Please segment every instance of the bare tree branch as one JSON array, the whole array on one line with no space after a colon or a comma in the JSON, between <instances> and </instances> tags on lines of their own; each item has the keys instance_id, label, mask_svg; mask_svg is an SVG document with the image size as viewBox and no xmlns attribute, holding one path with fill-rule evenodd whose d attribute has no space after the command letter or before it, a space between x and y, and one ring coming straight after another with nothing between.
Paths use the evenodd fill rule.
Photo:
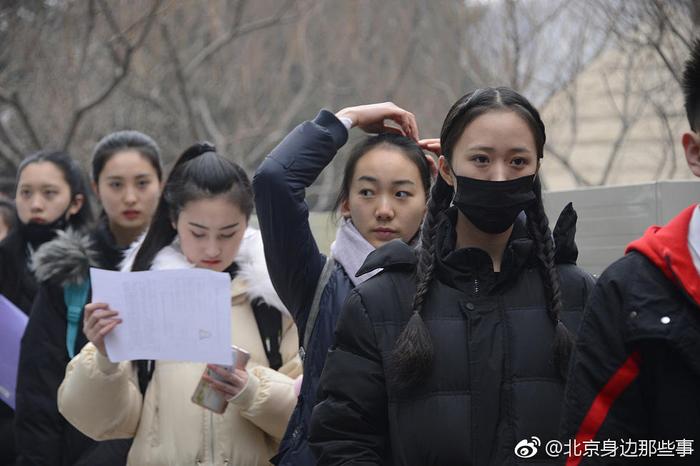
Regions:
<instances>
[{"instance_id":1,"label":"bare tree branch","mask_svg":"<svg viewBox=\"0 0 700 466\"><path fill-rule=\"evenodd\" d=\"M676 26L675 21L670 18L667 11L667 6L664 6L664 4L658 0L654 0L654 3L660 14L665 25L669 28L672 33L688 50L688 51L692 50L692 46L691 42L688 37L682 34Z\"/></svg>"},{"instance_id":2,"label":"bare tree branch","mask_svg":"<svg viewBox=\"0 0 700 466\"><path fill-rule=\"evenodd\" d=\"M560 162L567 171L574 179L578 187L579 186L590 186L593 184L585 178L571 163L568 159L555 148L554 148L552 144L547 144L545 147L545 151L551 154L554 158Z\"/></svg>"},{"instance_id":3,"label":"bare tree branch","mask_svg":"<svg viewBox=\"0 0 700 466\"><path fill-rule=\"evenodd\" d=\"M101 9L103 13L107 23L112 31L113 34L113 38L105 42L116 63L120 63L122 60L117 51L112 45L112 40L115 39L124 48L125 52L131 48L131 45L120 28L111 10L105 0L97 0L100 4Z\"/></svg>"},{"instance_id":4,"label":"bare tree branch","mask_svg":"<svg viewBox=\"0 0 700 466\"><path fill-rule=\"evenodd\" d=\"M224 135L219 129L211 114L209 106L207 102L204 98L199 98L195 100L201 119L203 125L208 134L214 142L217 148L224 149L227 145L226 137Z\"/></svg>"},{"instance_id":5,"label":"bare tree branch","mask_svg":"<svg viewBox=\"0 0 700 466\"><path fill-rule=\"evenodd\" d=\"M671 167L667 176L671 179L675 174L677 167L675 145L675 136L669 120L669 116L667 112L664 104L653 99L652 104L656 114L659 118L662 127L666 136L666 144L663 144L665 154L655 174L654 179L657 180L661 177L666 164L666 160L669 159L671 163Z\"/></svg>"},{"instance_id":6,"label":"bare tree branch","mask_svg":"<svg viewBox=\"0 0 700 466\"><path fill-rule=\"evenodd\" d=\"M15 137L12 131L8 131L6 125L10 118L10 112L9 110L0 114L0 138L7 144L9 151L17 155L18 159L24 152L21 145L21 141L18 141Z\"/></svg>"},{"instance_id":7,"label":"bare tree branch","mask_svg":"<svg viewBox=\"0 0 700 466\"><path fill-rule=\"evenodd\" d=\"M189 75L206 60L216 53L228 44L238 37L279 24L295 19L295 14L285 18L284 14L294 0L287 0L277 12L273 16L255 21L236 27L213 41L199 52L184 68L184 74ZM239 15L236 15L236 21L239 21Z\"/></svg>"},{"instance_id":8,"label":"bare tree branch","mask_svg":"<svg viewBox=\"0 0 700 466\"><path fill-rule=\"evenodd\" d=\"M620 128L611 148L608 155L607 161L601 175L598 185L602 185L606 184L611 174L612 167L619 154L623 144L629 131L640 118L646 101L638 97L637 104L634 109L630 109L633 96L632 88L633 84L631 76L636 72L633 68L634 56L628 56L624 82L623 103L621 109L615 102L614 96L607 80L605 79L607 91L610 98L618 111L620 122Z\"/></svg>"},{"instance_id":9,"label":"bare tree branch","mask_svg":"<svg viewBox=\"0 0 700 466\"><path fill-rule=\"evenodd\" d=\"M3 160L13 168L12 173L16 172L16 169L21 159L22 151L14 145L12 140L8 137L2 120L0 120L0 160Z\"/></svg>"},{"instance_id":10,"label":"bare tree branch","mask_svg":"<svg viewBox=\"0 0 700 466\"><path fill-rule=\"evenodd\" d=\"M168 47L169 52L174 68L176 80L181 97L185 107L188 121L188 125L191 137L195 140L199 139L195 118L191 103L191 98L188 91L187 84L177 52L176 48L170 35L167 25L163 23L161 26L161 32Z\"/></svg>"},{"instance_id":11,"label":"bare tree branch","mask_svg":"<svg viewBox=\"0 0 700 466\"><path fill-rule=\"evenodd\" d=\"M506 7L507 21L509 26L507 30L506 34L509 39L512 50L512 54L510 62L511 72L509 79L509 85L516 90L522 90L519 75L521 53L521 43L518 26L519 16L517 10L516 0L506 0Z\"/></svg>"},{"instance_id":12,"label":"bare tree branch","mask_svg":"<svg viewBox=\"0 0 700 466\"><path fill-rule=\"evenodd\" d=\"M680 87L682 84L682 77L678 73L676 68L666 55L660 45L659 41L649 41L649 45L651 45L657 53L664 63L667 69L676 82Z\"/></svg>"},{"instance_id":13,"label":"bare tree branch","mask_svg":"<svg viewBox=\"0 0 700 466\"><path fill-rule=\"evenodd\" d=\"M27 112L21 101L19 94L15 91L11 93L7 93L4 89L0 88L0 101L14 108L30 138L30 140L35 150L41 149L42 145L31 122Z\"/></svg>"},{"instance_id":14,"label":"bare tree branch","mask_svg":"<svg viewBox=\"0 0 700 466\"><path fill-rule=\"evenodd\" d=\"M146 14L148 18L139 38L134 45L130 45L126 48L123 60L119 65L120 69L118 73L104 91L91 100L79 107L74 113L65 135L62 147L66 150L70 144L79 124L86 113L106 100L128 74L132 56L135 50L140 47L151 28L156 16L156 12L162 0L155 0L150 11ZM103 7L108 9L108 5L103 5Z\"/></svg>"},{"instance_id":15,"label":"bare tree branch","mask_svg":"<svg viewBox=\"0 0 700 466\"><path fill-rule=\"evenodd\" d=\"M266 137L250 151L244 159L244 164L247 165L251 162L257 162L266 152L270 150L272 144L277 142L287 133L290 123L296 116L307 100L314 88L316 81L311 68L311 60L306 42L306 33L308 20L308 16L301 21L299 28L298 35L303 44L301 48L304 75L302 88L297 93L276 121L276 130L267 133Z\"/></svg>"},{"instance_id":16,"label":"bare tree branch","mask_svg":"<svg viewBox=\"0 0 700 466\"><path fill-rule=\"evenodd\" d=\"M420 35L418 26L421 20L424 16L423 9L424 9L422 0L419 4L414 6L414 12L409 29L410 31L404 54L396 73L386 91L386 100L390 101L395 99L396 93L403 80L412 61L415 56L415 48Z\"/></svg>"}]
</instances>

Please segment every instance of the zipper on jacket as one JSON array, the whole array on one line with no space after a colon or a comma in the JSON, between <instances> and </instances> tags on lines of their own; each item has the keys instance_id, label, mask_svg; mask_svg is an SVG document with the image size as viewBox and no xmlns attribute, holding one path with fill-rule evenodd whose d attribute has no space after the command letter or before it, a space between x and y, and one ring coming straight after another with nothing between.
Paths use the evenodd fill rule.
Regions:
<instances>
[{"instance_id":1,"label":"zipper on jacket","mask_svg":"<svg viewBox=\"0 0 700 466\"><path fill-rule=\"evenodd\" d=\"M474 291L474 295L478 295L480 290L479 283L478 279L475 278L473 284Z\"/></svg>"},{"instance_id":2,"label":"zipper on jacket","mask_svg":"<svg viewBox=\"0 0 700 466\"><path fill-rule=\"evenodd\" d=\"M212 465L216 464L215 452L214 437L214 428L213 415L212 413L208 413L210 421L210 449Z\"/></svg>"}]
</instances>

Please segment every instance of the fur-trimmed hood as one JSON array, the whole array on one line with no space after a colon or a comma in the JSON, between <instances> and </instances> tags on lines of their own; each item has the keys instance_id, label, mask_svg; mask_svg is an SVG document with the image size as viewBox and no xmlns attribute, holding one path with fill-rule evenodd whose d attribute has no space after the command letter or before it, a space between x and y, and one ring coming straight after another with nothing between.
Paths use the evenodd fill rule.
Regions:
<instances>
[{"instance_id":1,"label":"fur-trimmed hood","mask_svg":"<svg viewBox=\"0 0 700 466\"><path fill-rule=\"evenodd\" d=\"M91 236L86 232L69 228L64 231L57 231L57 237L39 247L34 253L31 260L31 267L34 272L38 282L53 282L63 286L67 284L76 284L84 281L89 275L89 267L100 267L99 260L100 255Z\"/></svg>"},{"instance_id":2,"label":"fur-trimmed hood","mask_svg":"<svg viewBox=\"0 0 700 466\"><path fill-rule=\"evenodd\" d=\"M289 312L277 294L273 286L267 269L262 238L260 231L249 226L244 233L244 237L235 261L239 268L237 275L245 282L245 290L250 300L259 298L288 316ZM153 260L150 270L167 270L189 268L195 267L183 254L180 247L179 239L177 237L172 243L159 251ZM137 253L145 236L145 234L126 251L125 258L120 267L121 271L130 271Z\"/></svg>"}]
</instances>

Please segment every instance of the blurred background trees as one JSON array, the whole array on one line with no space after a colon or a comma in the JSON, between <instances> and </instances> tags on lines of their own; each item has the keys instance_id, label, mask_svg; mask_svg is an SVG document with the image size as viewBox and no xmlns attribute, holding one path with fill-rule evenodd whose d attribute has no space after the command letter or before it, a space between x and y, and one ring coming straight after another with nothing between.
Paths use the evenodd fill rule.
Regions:
<instances>
[{"instance_id":1,"label":"blurred background trees","mask_svg":"<svg viewBox=\"0 0 700 466\"><path fill-rule=\"evenodd\" d=\"M678 124L679 70L700 22L700 0L592 0L514 0L492 1L424 0L5 0L0 8L0 191L11 191L17 165L24 156L43 147L65 148L85 163L96 141L113 130L133 127L155 137L169 162L195 140L207 139L251 173L265 155L296 123L311 118L321 106L335 110L347 105L391 100L417 114L423 137L438 136L444 114L457 98L477 85L508 85L526 94L544 113L552 162L543 173L549 187L565 187L629 181L614 174L627 171L625 151L639 151L629 143L648 114L658 123L658 145L644 144L649 159L640 176L652 179L677 176L675 143ZM310 204L321 211L330 207L342 168L342 155L307 194ZM587 108L598 99L609 100L603 132L595 133L596 118ZM591 138L605 141L590 149Z\"/></svg>"}]
</instances>

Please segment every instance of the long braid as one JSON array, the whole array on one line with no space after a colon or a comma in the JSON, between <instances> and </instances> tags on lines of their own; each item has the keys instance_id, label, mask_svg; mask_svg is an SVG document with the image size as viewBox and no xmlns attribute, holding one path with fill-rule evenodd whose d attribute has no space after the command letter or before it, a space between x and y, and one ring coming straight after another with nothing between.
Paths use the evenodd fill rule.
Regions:
<instances>
[{"instance_id":1,"label":"long braid","mask_svg":"<svg viewBox=\"0 0 700 466\"><path fill-rule=\"evenodd\" d=\"M436 260L436 239L439 214L449 207L452 197L452 190L439 175L431 191L427 206L427 210L421 232L421 245L416 275L418 281L412 309L412 315L397 341L391 356L394 369L394 379L398 386L405 388L411 387L426 377L431 369L434 351L432 341L428 330L421 316L424 302L433 278L433 273Z\"/></svg>"},{"instance_id":2,"label":"long braid","mask_svg":"<svg viewBox=\"0 0 700 466\"><path fill-rule=\"evenodd\" d=\"M538 177L535 182L534 189L537 200L527 211L527 218L528 228L535 241L537 249L537 256L543 278L543 282L547 297L547 312L555 327L555 332L553 344L553 359L562 379L566 379L569 359L573 344L573 337L561 320L561 314L563 307L560 288L559 275L555 265L554 258L555 250L547 216L542 202L541 191L541 185Z\"/></svg>"}]
</instances>

